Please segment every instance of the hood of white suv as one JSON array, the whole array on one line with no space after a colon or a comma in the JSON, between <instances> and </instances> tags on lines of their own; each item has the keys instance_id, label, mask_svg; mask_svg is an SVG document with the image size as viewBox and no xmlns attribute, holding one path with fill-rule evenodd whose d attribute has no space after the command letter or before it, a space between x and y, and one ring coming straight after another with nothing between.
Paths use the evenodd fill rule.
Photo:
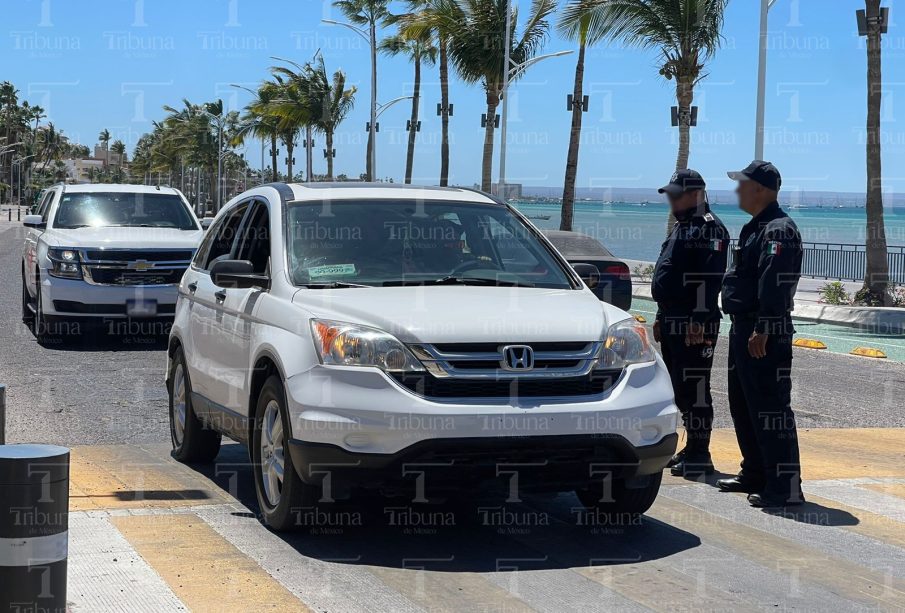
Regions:
<instances>
[{"instance_id":1,"label":"hood of white suv","mask_svg":"<svg viewBox=\"0 0 905 613\"><path fill-rule=\"evenodd\" d=\"M630 317L627 313L600 301L588 290L461 286L421 287L302 289L295 294L293 301L318 318L368 325L391 333L404 342L438 343L443 342L501 342L588 341L600 339L608 325Z\"/></svg>"},{"instance_id":2,"label":"hood of white suv","mask_svg":"<svg viewBox=\"0 0 905 613\"><path fill-rule=\"evenodd\" d=\"M200 242L203 235L203 230L181 230L169 228L129 227L86 227L70 229L54 229L46 235L46 239L55 246L67 247L118 248L135 248L138 244L143 248L196 248Z\"/></svg>"}]
</instances>

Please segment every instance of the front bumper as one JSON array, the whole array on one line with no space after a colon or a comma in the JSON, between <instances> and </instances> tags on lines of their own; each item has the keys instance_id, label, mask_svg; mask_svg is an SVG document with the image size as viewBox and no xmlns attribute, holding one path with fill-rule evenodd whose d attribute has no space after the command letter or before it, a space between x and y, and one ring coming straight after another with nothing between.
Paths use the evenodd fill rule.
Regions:
<instances>
[{"instance_id":1,"label":"front bumper","mask_svg":"<svg viewBox=\"0 0 905 613\"><path fill-rule=\"evenodd\" d=\"M571 472L578 479L588 480L587 466L592 463L616 466L627 476L650 474L662 469L676 448L677 412L668 375L659 359L657 363L629 366L617 384L605 394L590 397L466 399L430 399L413 394L376 369L317 367L287 379L287 394L293 441L291 449L296 469L304 480L317 481L326 472L359 475L362 481L376 481L399 476L400 467L416 462L449 463L459 467L469 464L479 472L500 462L538 462L537 453L549 460L546 465L560 482Z\"/></svg>"},{"instance_id":2,"label":"front bumper","mask_svg":"<svg viewBox=\"0 0 905 613\"><path fill-rule=\"evenodd\" d=\"M127 318L126 300L154 300L157 304L157 317L173 317L179 286L173 285L134 286L104 285L92 285L80 279L63 279L51 276L44 271L41 276L42 306L44 315L51 318Z\"/></svg>"}]
</instances>

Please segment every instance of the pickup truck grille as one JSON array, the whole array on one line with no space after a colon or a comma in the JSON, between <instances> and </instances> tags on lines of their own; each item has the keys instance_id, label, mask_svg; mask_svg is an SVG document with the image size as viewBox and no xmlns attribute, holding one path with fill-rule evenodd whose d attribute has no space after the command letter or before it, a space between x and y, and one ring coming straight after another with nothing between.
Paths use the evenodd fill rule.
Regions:
<instances>
[{"instance_id":1,"label":"pickup truck grille","mask_svg":"<svg viewBox=\"0 0 905 613\"><path fill-rule=\"evenodd\" d=\"M80 254L84 279L89 283L97 285L142 286L174 285L179 283L195 252L190 249L168 249L152 250L119 249L101 250L83 250Z\"/></svg>"},{"instance_id":2,"label":"pickup truck grille","mask_svg":"<svg viewBox=\"0 0 905 613\"><path fill-rule=\"evenodd\" d=\"M585 342L493 343L473 343L411 344L410 348L426 369L427 373L409 373L393 375L397 382L411 391L426 397L449 398L551 397L600 395L615 385L622 373L621 369L603 371L595 369L601 344L598 340ZM520 357L525 358L524 350L530 353L527 363L509 364L509 350L514 346Z\"/></svg>"}]
</instances>

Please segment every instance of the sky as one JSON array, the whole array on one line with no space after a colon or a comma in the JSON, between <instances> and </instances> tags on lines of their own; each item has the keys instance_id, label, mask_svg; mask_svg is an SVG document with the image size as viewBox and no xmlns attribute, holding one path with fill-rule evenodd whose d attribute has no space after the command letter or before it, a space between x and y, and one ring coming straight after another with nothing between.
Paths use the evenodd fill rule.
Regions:
<instances>
[{"instance_id":1,"label":"sky","mask_svg":"<svg viewBox=\"0 0 905 613\"><path fill-rule=\"evenodd\" d=\"M0 80L11 80L24 98L47 109L48 119L73 140L92 147L103 128L132 149L140 136L165 115L162 105L180 106L184 97L196 103L222 98L229 109L241 109L250 96L230 84L254 87L267 77L275 55L303 63L321 49L329 70L342 69L358 90L355 108L336 133L336 172L356 177L364 170L369 91L369 56L366 42L351 30L321 23L321 19L343 19L328 1L299 0L0 0ZM770 13L765 156L782 170L786 190L863 192L865 188L866 50L856 28L855 10L864 7L864 0L778 0ZM655 187L667 181L674 169L678 134L670 125L670 107L675 104L673 85L659 76L655 52L602 43L588 51L584 83L591 105L585 116L577 187ZM703 173L712 189L732 189L724 171L744 168L753 157L754 147L759 1L729 0L722 47L707 65L708 76L696 89L699 123L692 131L691 166ZM510 99L508 181L531 186L562 186L570 122L565 96L572 91L576 54L539 61L513 88ZM893 19L884 41L884 191L905 192L905 13L905 3L888 0ZM480 180L485 97L481 87L454 80L451 86L451 184L472 184ZM414 182L435 184L439 171L439 82L436 67L425 67ZM377 176L402 181L410 104L405 100L386 110L379 123ZM378 101L383 102L411 94L413 69L405 58L379 58ZM544 53L576 49L552 28ZM246 154L253 167L261 165L261 143L250 142ZM323 138L315 138L315 172L324 172ZM303 167L303 151L296 154L297 167ZM529 1L517 0L526 15Z\"/></svg>"}]
</instances>

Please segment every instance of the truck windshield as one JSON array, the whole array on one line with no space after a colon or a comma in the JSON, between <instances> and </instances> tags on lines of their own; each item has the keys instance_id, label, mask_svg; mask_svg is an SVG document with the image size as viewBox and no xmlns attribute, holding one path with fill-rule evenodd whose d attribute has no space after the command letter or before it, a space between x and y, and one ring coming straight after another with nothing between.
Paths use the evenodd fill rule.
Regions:
<instances>
[{"instance_id":1,"label":"truck windshield","mask_svg":"<svg viewBox=\"0 0 905 613\"><path fill-rule=\"evenodd\" d=\"M170 228L184 230L198 230L198 224L193 214L178 195L174 194L112 192L110 193L72 193L64 194L55 216L54 228L69 229L85 227L141 227Z\"/></svg>"},{"instance_id":2,"label":"truck windshield","mask_svg":"<svg viewBox=\"0 0 905 613\"><path fill-rule=\"evenodd\" d=\"M512 286L567 289L573 287L569 276L551 252L519 218L503 205L438 201L362 201L357 200L290 204L288 216L289 267L296 285L315 287L384 286L446 284Z\"/></svg>"}]
</instances>

